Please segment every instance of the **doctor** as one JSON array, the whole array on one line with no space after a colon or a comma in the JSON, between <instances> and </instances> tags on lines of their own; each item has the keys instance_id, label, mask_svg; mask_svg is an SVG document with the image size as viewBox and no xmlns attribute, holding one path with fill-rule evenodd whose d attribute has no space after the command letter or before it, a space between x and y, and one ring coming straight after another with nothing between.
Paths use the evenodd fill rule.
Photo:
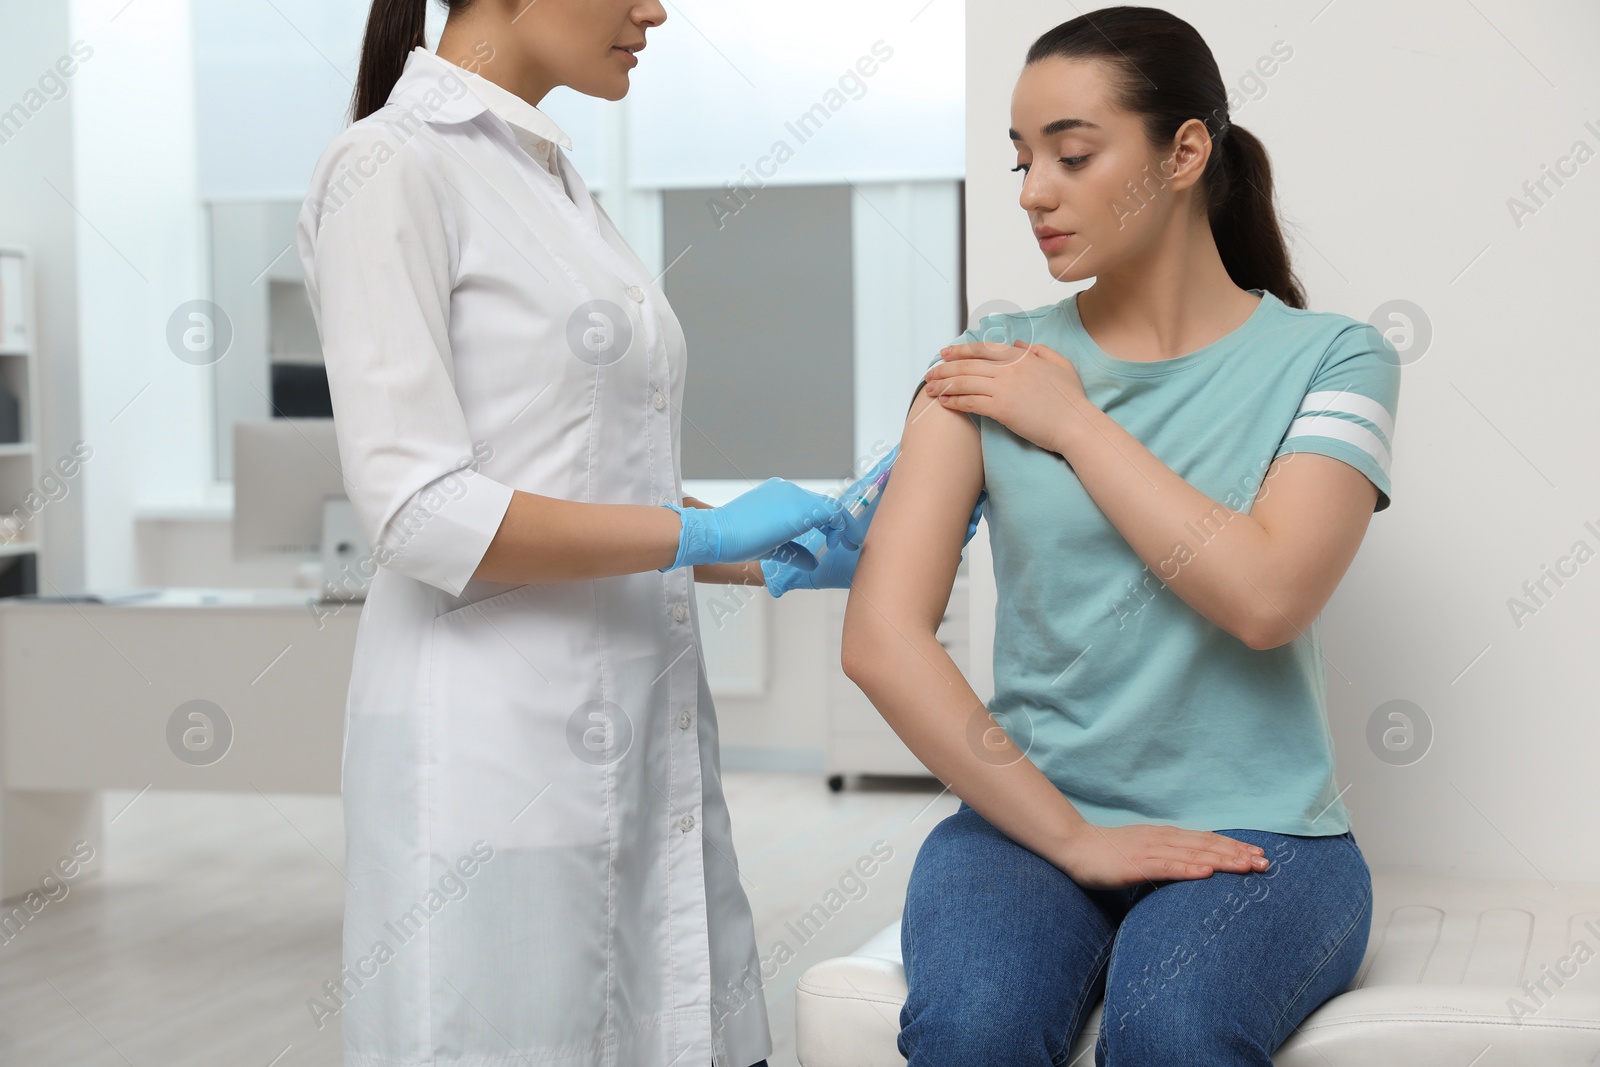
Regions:
<instances>
[{"instance_id":1,"label":"doctor","mask_svg":"<svg viewBox=\"0 0 1600 1067\"><path fill-rule=\"evenodd\" d=\"M332 996L352 1067L539 1063L553 1067L751 1067L771 1051L756 941L721 788L715 715L700 652L693 581L765 583L772 592L848 582L869 515L846 515L839 500L772 478L717 509L684 498L680 467L685 338L662 292L568 162L569 138L534 105L558 84L613 101L625 95L648 30L666 19L657 0L452 0L437 56L424 47L425 0L376 0L367 27L352 122L321 156L298 220L297 242L326 360L346 486L381 563L362 611L348 699L342 781L347 850L342 976ZM793 537L825 534L827 568L805 573L773 556Z\"/></svg>"}]
</instances>

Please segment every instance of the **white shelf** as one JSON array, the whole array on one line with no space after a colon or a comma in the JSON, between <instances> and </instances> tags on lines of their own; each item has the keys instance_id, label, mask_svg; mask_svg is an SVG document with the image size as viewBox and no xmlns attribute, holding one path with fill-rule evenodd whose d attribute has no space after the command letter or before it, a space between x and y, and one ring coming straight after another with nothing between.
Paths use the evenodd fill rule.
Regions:
<instances>
[{"instance_id":1,"label":"white shelf","mask_svg":"<svg viewBox=\"0 0 1600 1067\"><path fill-rule=\"evenodd\" d=\"M22 261L20 272L10 268L0 270L0 280L9 284L0 298L8 306L8 315L15 316L20 307L24 328L20 335L0 335L0 367L18 394L22 430L31 440L0 444L0 514L12 512L40 484L43 472L37 437L39 431L38 368L34 350L34 326L37 321L32 257L28 249L0 245L0 256ZM26 530L27 540L0 545L0 559L34 555L37 580L42 582L44 574L42 515L32 515ZM17 284L20 291L12 291L11 284ZM23 360L20 365L4 360Z\"/></svg>"}]
</instances>

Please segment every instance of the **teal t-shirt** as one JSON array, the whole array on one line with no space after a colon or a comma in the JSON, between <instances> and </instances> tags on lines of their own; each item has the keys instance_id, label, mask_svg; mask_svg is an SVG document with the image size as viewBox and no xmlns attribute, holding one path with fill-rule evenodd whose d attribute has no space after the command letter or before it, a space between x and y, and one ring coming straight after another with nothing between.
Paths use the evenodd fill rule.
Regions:
<instances>
[{"instance_id":1,"label":"teal t-shirt","mask_svg":"<svg viewBox=\"0 0 1600 1067\"><path fill-rule=\"evenodd\" d=\"M989 417L973 415L981 431L986 503L998 595L994 652L995 694L988 707L1002 727L1091 823L1104 826L1151 823L1206 830L1242 828L1315 836L1343 833L1350 825L1335 779L1318 620L1288 644L1258 652L1203 617L1168 588L1102 513L1062 456L1038 447ZM1089 398L1185 480L1227 508L1247 514L1275 456L1309 451L1337 458L1361 470L1379 489L1375 511L1389 507L1391 446L1400 380L1399 357L1374 326L1343 315L1290 308L1268 291L1255 290L1263 298L1245 324L1212 344L1172 359L1146 362L1119 360L1101 350L1082 327L1074 296L1034 311L987 316L961 340L1036 340L1074 363ZM1220 510L1211 521L1192 523L1161 569L1169 577L1227 521Z\"/></svg>"}]
</instances>

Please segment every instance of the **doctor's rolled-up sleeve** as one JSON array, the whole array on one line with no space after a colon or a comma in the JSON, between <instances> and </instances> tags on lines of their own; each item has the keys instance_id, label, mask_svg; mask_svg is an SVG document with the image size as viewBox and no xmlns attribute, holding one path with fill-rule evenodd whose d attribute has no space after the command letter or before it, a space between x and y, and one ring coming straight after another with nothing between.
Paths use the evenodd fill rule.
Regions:
<instances>
[{"instance_id":1,"label":"doctor's rolled-up sleeve","mask_svg":"<svg viewBox=\"0 0 1600 1067\"><path fill-rule=\"evenodd\" d=\"M345 487L380 564L459 596L480 563L510 504L514 489L476 470L489 443L472 441L456 389L449 333L454 227L429 161L390 128L373 123L349 127L337 137L319 161L298 219L297 244L326 363Z\"/></svg>"}]
</instances>

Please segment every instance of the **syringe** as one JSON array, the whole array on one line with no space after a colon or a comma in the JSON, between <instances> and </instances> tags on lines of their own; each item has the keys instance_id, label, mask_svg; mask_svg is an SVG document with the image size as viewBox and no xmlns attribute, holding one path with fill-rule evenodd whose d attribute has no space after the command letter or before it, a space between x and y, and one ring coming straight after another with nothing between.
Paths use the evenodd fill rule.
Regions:
<instances>
[{"instance_id":1,"label":"syringe","mask_svg":"<svg viewBox=\"0 0 1600 1067\"><path fill-rule=\"evenodd\" d=\"M853 517L860 518L878 496L889 477L893 464L887 467L853 500L846 504L846 511ZM824 543L818 547L813 556L819 558L827 551L828 545Z\"/></svg>"}]
</instances>

